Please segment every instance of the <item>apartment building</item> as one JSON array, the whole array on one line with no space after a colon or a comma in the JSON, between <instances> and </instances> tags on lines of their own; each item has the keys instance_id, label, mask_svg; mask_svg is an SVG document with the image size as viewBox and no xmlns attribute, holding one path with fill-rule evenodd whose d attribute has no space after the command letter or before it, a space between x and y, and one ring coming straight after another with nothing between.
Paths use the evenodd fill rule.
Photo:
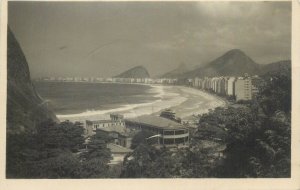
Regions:
<instances>
[{"instance_id":1,"label":"apartment building","mask_svg":"<svg viewBox=\"0 0 300 190\"><path fill-rule=\"evenodd\" d=\"M235 82L235 91L236 101L243 100L251 100L252 98L252 82L250 77L239 77Z\"/></svg>"}]
</instances>

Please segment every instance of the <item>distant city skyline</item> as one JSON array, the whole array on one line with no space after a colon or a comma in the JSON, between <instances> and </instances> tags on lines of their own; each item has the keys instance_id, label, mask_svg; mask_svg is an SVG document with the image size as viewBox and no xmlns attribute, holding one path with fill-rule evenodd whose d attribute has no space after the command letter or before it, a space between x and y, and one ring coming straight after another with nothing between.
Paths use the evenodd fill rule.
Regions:
<instances>
[{"instance_id":1,"label":"distant city skyline","mask_svg":"<svg viewBox=\"0 0 300 190\"><path fill-rule=\"evenodd\" d=\"M8 2L8 24L18 40L24 52L29 65L32 77L61 76L109 77L114 76L134 66L141 65L147 68L150 73L151 77L157 76L176 68L180 63L184 63L190 68L209 62L231 49L241 49L257 63L265 64L282 60L291 59L291 2Z\"/></svg>"}]
</instances>

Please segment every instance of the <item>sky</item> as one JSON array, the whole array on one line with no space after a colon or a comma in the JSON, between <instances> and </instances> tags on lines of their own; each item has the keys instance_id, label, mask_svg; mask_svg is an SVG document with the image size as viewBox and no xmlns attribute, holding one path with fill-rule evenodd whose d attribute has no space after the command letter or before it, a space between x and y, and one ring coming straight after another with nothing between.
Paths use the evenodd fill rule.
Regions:
<instances>
[{"instance_id":1,"label":"sky","mask_svg":"<svg viewBox=\"0 0 300 190\"><path fill-rule=\"evenodd\" d=\"M209 62L222 55L232 49L241 49L257 63L265 64L282 60L291 59L291 2L286 2L8 2L8 24L19 42L28 62L32 78L52 76L112 77L134 66L142 65L148 70L151 76L157 76L174 69L183 62L190 69Z\"/></svg>"}]
</instances>

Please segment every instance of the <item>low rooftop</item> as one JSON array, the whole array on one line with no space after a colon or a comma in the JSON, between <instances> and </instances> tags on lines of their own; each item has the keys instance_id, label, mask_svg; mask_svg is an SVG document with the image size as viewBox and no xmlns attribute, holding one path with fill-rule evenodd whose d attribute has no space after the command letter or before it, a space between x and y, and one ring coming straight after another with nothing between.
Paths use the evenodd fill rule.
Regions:
<instances>
[{"instance_id":1,"label":"low rooftop","mask_svg":"<svg viewBox=\"0 0 300 190\"><path fill-rule=\"evenodd\" d=\"M120 114L116 113L111 113L110 116L122 118L124 118L124 116Z\"/></svg>"},{"instance_id":2,"label":"low rooftop","mask_svg":"<svg viewBox=\"0 0 300 190\"><path fill-rule=\"evenodd\" d=\"M149 115L145 115L136 118L130 119L126 119L125 121L143 124L153 126L151 127L166 129L187 129L181 124L176 122L169 119L164 118L162 117Z\"/></svg>"},{"instance_id":3,"label":"low rooftop","mask_svg":"<svg viewBox=\"0 0 300 190\"><path fill-rule=\"evenodd\" d=\"M118 123L122 121L107 120L94 120L92 121L87 121L88 124L92 124L107 123Z\"/></svg>"},{"instance_id":4,"label":"low rooftop","mask_svg":"<svg viewBox=\"0 0 300 190\"><path fill-rule=\"evenodd\" d=\"M128 153L134 151L125 147L122 147L122 146L111 143L110 143L108 144L107 145L107 149L108 147L111 151L111 153Z\"/></svg>"},{"instance_id":5,"label":"low rooftop","mask_svg":"<svg viewBox=\"0 0 300 190\"><path fill-rule=\"evenodd\" d=\"M100 128L97 129L109 132L113 132L124 133L125 131L125 130L124 126L117 125L113 126Z\"/></svg>"}]
</instances>

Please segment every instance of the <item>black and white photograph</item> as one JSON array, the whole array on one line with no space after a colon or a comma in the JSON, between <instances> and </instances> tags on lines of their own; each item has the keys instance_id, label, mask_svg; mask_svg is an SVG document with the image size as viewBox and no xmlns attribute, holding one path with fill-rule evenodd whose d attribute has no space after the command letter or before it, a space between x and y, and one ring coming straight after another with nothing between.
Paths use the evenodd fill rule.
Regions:
<instances>
[{"instance_id":1,"label":"black and white photograph","mask_svg":"<svg viewBox=\"0 0 300 190\"><path fill-rule=\"evenodd\" d=\"M292 126L292 1L213 1L61 1L7 1L7 37L7 71L5 153L5 179L168 179L172 178L189 179L213 178L218 179L291 178L292 172L291 152Z\"/></svg>"}]
</instances>

